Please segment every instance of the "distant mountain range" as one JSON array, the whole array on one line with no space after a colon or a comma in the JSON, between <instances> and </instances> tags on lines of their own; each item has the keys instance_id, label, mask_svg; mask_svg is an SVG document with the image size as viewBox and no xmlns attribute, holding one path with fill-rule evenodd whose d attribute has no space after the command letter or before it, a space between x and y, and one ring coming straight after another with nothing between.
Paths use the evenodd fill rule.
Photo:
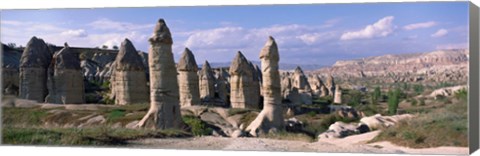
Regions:
<instances>
[{"instance_id":1,"label":"distant mountain range","mask_svg":"<svg viewBox=\"0 0 480 156\"><path fill-rule=\"evenodd\" d=\"M292 70L292 71L298 66L299 66L305 71L310 71L317 70L323 67L327 67L325 65L313 64L296 64L280 63L279 66L280 66L280 70ZM231 63L232 62L212 62L210 64L212 68L229 67ZM252 61L252 63L259 66L259 67L261 66L261 62L257 61ZM202 67L203 65L204 64L199 64L199 67Z\"/></svg>"}]
</instances>

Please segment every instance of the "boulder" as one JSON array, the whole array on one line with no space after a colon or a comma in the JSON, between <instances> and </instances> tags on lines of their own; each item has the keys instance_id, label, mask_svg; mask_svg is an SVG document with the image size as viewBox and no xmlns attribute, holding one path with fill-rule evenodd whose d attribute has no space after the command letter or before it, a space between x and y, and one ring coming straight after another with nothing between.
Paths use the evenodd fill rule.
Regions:
<instances>
[{"instance_id":1,"label":"boulder","mask_svg":"<svg viewBox=\"0 0 480 156\"><path fill-rule=\"evenodd\" d=\"M394 125L399 122L399 121L413 118L415 116L408 114L397 115L389 116L383 116L379 114L378 114L371 116L367 117L363 117L360 121L360 124L363 124L369 127L370 130L375 130L377 129L389 127Z\"/></svg>"}]
</instances>

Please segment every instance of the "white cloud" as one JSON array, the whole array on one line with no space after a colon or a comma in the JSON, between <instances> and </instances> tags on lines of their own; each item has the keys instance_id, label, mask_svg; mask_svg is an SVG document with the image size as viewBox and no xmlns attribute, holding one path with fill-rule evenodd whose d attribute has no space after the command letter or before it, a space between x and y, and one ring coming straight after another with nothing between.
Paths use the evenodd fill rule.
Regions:
<instances>
[{"instance_id":1,"label":"white cloud","mask_svg":"<svg viewBox=\"0 0 480 156\"><path fill-rule=\"evenodd\" d=\"M439 29L439 30L432 34L431 37L433 37L437 38L438 37L442 37L448 34L448 30L444 29Z\"/></svg>"},{"instance_id":2,"label":"white cloud","mask_svg":"<svg viewBox=\"0 0 480 156\"><path fill-rule=\"evenodd\" d=\"M325 32L321 33L312 33L304 34L296 37L300 39L304 42L304 43L310 45L321 42L327 41L331 39L333 39L337 37L337 34L334 32Z\"/></svg>"},{"instance_id":3,"label":"white cloud","mask_svg":"<svg viewBox=\"0 0 480 156\"><path fill-rule=\"evenodd\" d=\"M29 24L33 24L34 23L30 22L16 21L8 20L2 20L0 24L15 26L20 26Z\"/></svg>"},{"instance_id":4,"label":"white cloud","mask_svg":"<svg viewBox=\"0 0 480 156\"><path fill-rule=\"evenodd\" d=\"M114 45L119 45L126 38L130 39L134 44L136 48L142 47L142 49L147 49L146 45L148 44L147 39L149 34L134 30L109 32L87 33L87 29L71 29L65 25L59 24L55 25L46 23L38 23L18 21L1 21L2 25L1 36L2 41L8 43L15 43L18 45L25 45L32 36L36 36L45 40L46 42L58 45L63 45L63 43L68 42L70 46L85 47L94 47L104 45L111 47Z\"/></svg>"},{"instance_id":5,"label":"white cloud","mask_svg":"<svg viewBox=\"0 0 480 156\"><path fill-rule=\"evenodd\" d=\"M152 29L153 31L153 26L154 28L155 24L146 24L140 25L142 24L136 24L125 22L120 22L111 20L109 19L103 18L98 20L97 20L90 23L88 25L95 29L104 30L113 30L122 31L131 30L148 29Z\"/></svg>"},{"instance_id":6,"label":"white cloud","mask_svg":"<svg viewBox=\"0 0 480 156\"><path fill-rule=\"evenodd\" d=\"M71 37L87 37L88 35L84 29L77 29L75 30L71 30L63 31L61 34L61 35Z\"/></svg>"},{"instance_id":7,"label":"white cloud","mask_svg":"<svg viewBox=\"0 0 480 156\"><path fill-rule=\"evenodd\" d=\"M343 33L340 39L343 40L366 39L369 39L379 37L385 37L389 35L394 32L395 26L391 23L394 19L394 17L392 16L388 16L381 19L375 23L370 25L367 25L364 29L356 31L349 32Z\"/></svg>"},{"instance_id":8,"label":"white cloud","mask_svg":"<svg viewBox=\"0 0 480 156\"><path fill-rule=\"evenodd\" d=\"M266 27L256 28L233 27L231 26L221 27L212 29L198 30L186 32L172 32L176 37L180 35L185 38L185 42L177 41L173 46L174 52L178 53L182 52L184 47L190 48L195 54L197 58L216 58L215 62L229 61L234 55L236 51L242 51L248 59L258 59L258 53L266 41L268 36L273 36L275 39L281 50L288 50L295 47L302 47L305 53L306 52L316 51L311 49L313 49L321 43L337 40L340 35L334 31L321 31L322 26L312 26L293 24L288 25L274 25ZM222 55L222 54L227 56L218 57L212 55Z\"/></svg>"},{"instance_id":9,"label":"white cloud","mask_svg":"<svg viewBox=\"0 0 480 156\"><path fill-rule=\"evenodd\" d=\"M438 24L434 21L430 21L428 22L416 23L407 25L402 28L406 30L411 30L423 28L429 28L434 26Z\"/></svg>"}]
</instances>

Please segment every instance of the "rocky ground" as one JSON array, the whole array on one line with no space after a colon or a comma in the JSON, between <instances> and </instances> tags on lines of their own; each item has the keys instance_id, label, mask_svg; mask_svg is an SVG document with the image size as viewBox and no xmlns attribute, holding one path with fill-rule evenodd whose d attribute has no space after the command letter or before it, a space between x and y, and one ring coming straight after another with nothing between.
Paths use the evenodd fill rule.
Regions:
<instances>
[{"instance_id":1,"label":"rocky ground","mask_svg":"<svg viewBox=\"0 0 480 156\"><path fill-rule=\"evenodd\" d=\"M144 139L131 141L129 147L142 148L182 149L218 150L247 151L273 151L306 152L318 152L351 153L391 153L414 154L468 154L468 147L443 147L429 148L415 149L398 146L388 142L366 143L377 135L378 135L379 131L374 131L366 133L347 137L340 139L331 139L314 142L279 140L263 138L231 138L207 136L183 139Z\"/></svg>"}]
</instances>

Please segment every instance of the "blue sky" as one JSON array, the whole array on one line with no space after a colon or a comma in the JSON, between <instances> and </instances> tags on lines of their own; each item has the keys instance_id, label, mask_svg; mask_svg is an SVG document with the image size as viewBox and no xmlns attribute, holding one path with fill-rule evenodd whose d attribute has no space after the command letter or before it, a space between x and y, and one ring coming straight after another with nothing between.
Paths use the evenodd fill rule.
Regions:
<instances>
[{"instance_id":1,"label":"blue sky","mask_svg":"<svg viewBox=\"0 0 480 156\"><path fill-rule=\"evenodd\" d=\"M186 46L192 50L198 62L206 60L210 62L230 62L235 55L236 51L242 51L249 60L258 60L258 55L268 36L272 35L278 43L282 63L299 64L313 64L330 65L339 60L381 55L432 51L440 49L468 48L468 2L424 2L422 3L388 3L289 5L233 6L187 7L112 8L78 9L24 10L2 10L0 23L1 29L1 41L5 43L11 42L24 46L33 35L42 38L47 42L60 45L67 41L71 46L94 47L104 45L119 45L124 38L129 38L138 50L147 51L149 46L147 40L151 35L156 21L160 18L164 18L172 33L174 40L173 50L176 61Z\"/></svg>"}]
</instances>

